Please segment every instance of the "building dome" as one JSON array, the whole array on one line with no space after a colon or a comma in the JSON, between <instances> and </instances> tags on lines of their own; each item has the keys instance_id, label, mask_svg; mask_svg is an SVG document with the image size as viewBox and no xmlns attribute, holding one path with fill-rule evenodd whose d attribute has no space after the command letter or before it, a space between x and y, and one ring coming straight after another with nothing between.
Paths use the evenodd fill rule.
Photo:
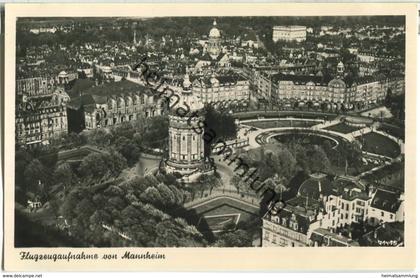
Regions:
<instances>
[{"instance_id":1,"label":"building dome","mask_svg":"<svg viewBox=\"0 0 420 278\"><path fill-rule=\"evenodd\" d=\"M59 74L59 77L67 77L67 73L65 71L61 71Z\"/></svg>"},{"instance_id":2,"label":"building dome","mask_svg":"<svg viewBox=\"0 0 420 278\"><path fill-rule=\"evenodd\" d=\"M346 86L345 82L342 80L338 78L334 78L336 79L331 80L328 85L329 87L338 88L345 88Z\"/></svg>"},{"instance_id":3,"label":"building dome","mask_svg":"<svg viewBox=\"0 0 420 278\"><path fill-rule=\"evenodd\" d=\"M216 27L217 23L215 19L213 23L213 28L210 30L209 37L215 38L219 38L221 36L220 33L219 29Z\"/></svg>"},{"instance_id":4,"label":"building dome","mask_svg":"<svg viewBox=\"0 0 420 278\"><path fill-rule=\"evenodd\" d=\"M338 73L343 73L344 71L344 66L343 62L340 61L337 66L337 69Z\"/></svg>"},{"instance_id":5,"label":"building dome","mask_svg":"<svg viewBox=\"0 0 420 278\"><path fill-rule=\"evenodd\" d=\"M217 84L218 82L218 81L214 73L213 73L210 79L210 83L213 85Z\"/></svg>"},{"instance_id":6,"label":"building dome","mask_svg":"<svg viewBox=\"0 0 420 278\"><path fill-rule=\"evenodd\" d=\"M190 81L188 73L186 73L184 77L183 84L183 88L190 88L191 86L191 81Z\"/></svg>"}]
</instances>

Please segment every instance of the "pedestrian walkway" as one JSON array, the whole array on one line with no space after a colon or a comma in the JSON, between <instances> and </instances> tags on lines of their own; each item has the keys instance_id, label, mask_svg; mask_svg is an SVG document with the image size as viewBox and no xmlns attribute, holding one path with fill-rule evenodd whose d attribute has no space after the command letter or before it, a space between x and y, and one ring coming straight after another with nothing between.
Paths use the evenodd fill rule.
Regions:
<instances>
[{"instance_id":1,"label":"pedestrian walkway","mask_svg":"<svg viewBox=\"0 0 420 278\"><path fill-rule=\"evenodd\" d=\"M266 138L269 138L273 136L277 133L283 133L287 131L306 131L310 133L316 133L338 137L340 137L350 142L354 141L356 139L350 134L344 134L334 131L321 129L313 127L309 128L301 127L279 127L277 128L261 129L249 132L248 134L249 138L249 146L243 150L247 150L257 148L261 146L261 143L267 143L266 141L259 143L258 137L264 134L268 134Z\"/></svg>"},{"instance_id":2,"label":"pedestrian walkway","mask_svg":"<svg viewBox=\"0 0 420 278\"><path fill-rule=\"evenodd\" d=\"M350 133L354 138L359 137L365 134L372 132L374 130L373 127L365 127Z\"/></svg>"},{"instance_id":3,"label":"pedestrian walkway","mask_svg":"<svg viewBox=\"0 0 420 278\"><path fill-rule=\"evenodd\" d=\"M328 127L331 126L338 124L341 122L339 119L337 119L330 121L326 121L316 125L311 128L318 129L323 129Z\"/></svg>"},{"instance_id":4,"label":"pedestrian walkway","mask_svg":"<svg viewBox=\"0 0 420 278\"><path fill-rule=\"evenodd\" d=\"M259 209L260 208L259 204L260 200L256 197L246 193L238 193L237 191L221 189L215 189L208 191L206 195L205 193L205 197L201 198L194 199L194 200L184 204L184 208L191 209L196 208L207 204L219 199L227 198L228 199L233 200L251 207L255 209Z\"/></svg>"}]
</instances>

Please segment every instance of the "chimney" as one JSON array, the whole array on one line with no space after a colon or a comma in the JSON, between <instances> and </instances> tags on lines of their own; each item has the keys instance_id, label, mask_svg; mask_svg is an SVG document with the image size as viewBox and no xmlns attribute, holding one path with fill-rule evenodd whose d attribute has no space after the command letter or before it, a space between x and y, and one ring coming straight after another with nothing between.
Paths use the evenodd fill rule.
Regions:
<instances>
[{"instance_id":1,"label":"chimney","mask_svg":"<svg viewBox=\"0 0 420 278\"><path fill-rule=\"evenodd\" d=\"M320 180L318 180L318 185L319 195L322 200L323 195L322 194L322 189Z\"/></svg>"},{"instance_id":2,"label":"chimney","mask_svg":"<svg viewBox=\"0 0 420 278\"><path fill-rule=\"evenodd\" d=\"M374 186L373 185L369 185L369 190L368 195L370 198L373 197L374 191Z\"/></svg>"}]
</instances>

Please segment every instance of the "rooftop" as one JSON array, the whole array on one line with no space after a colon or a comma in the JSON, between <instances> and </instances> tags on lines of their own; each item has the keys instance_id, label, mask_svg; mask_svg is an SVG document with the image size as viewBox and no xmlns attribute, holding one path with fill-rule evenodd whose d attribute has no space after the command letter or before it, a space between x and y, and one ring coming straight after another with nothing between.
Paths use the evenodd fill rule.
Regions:
<instances>
[{"instance_id":1,"label":"rooftop","mask_svg":"<svg viewBox=\"0 0 420 278\"><path fill-rule=\"evenodd\" d=\"M371 204L371 207L393 213L396 213L399 208L402 201L400 200L399 199L399 194L389 191L381 189L377 189Z\"/></svg>"}]
</instances>

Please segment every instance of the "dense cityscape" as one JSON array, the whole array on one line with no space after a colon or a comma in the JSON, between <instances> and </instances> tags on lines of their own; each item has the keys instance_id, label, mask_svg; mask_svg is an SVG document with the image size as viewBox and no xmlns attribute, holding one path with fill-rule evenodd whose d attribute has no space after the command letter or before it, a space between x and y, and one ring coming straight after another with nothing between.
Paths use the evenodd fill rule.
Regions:
<instances>
[{"instance_id":1,"label":"dense cityscape","mask_svg":"<svg viewBox=\"0 0 420 278\"><path fill-rule=\"evenodd\" d=\"M16 45L15 178L15 247L110 247L133 246L156 247L199 247L404 246L405 34L405 18L395 16L348 16L344 17L227 17L107 18L20 18L17 23Z\"/></svg>"}]
</instances>

